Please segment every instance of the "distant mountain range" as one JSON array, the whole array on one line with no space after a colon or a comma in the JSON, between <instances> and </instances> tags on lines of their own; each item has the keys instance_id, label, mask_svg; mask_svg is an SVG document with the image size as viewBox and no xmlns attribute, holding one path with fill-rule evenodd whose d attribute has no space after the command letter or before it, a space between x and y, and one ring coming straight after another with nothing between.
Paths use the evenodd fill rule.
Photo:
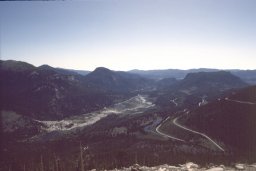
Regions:
<instances>
[{"instance_id":1,"label":"distant mountain range","mask_svg":"<svg viewBox=\"0 0 256 171\"><path fill-rule=\"evenodd\" d=\"M231 88L239 88L247 85L242 80L228 72L221 71L217 72L212 72L217 70L206 70L210 72L189 73L184 79L178 80L172 77L176 75L176 78L180 70L176 70L176 74L165 75L168 78L157 80L148 78L141 75L128 72L118 71L113 71L106 68L100 67L85 75L78 74L76 70L69 70L56 68L46 65L36 67L30 64L23 62L9 60L7 61L0 61L1 69L0 67L1 85L1 96L3 109L8 110L12 110L22 114L36 118L45 119L60 119L72 115L77 115L93 111L110 105L119 99L130 97L132 94L136 94L143 92L155 90L164 93L164 96L180 93L189 95L192 94L205 95L216 94Z\"/></svg>"},{"instance_id":2,"label":"distant mountain range","mask_svg":"<svg viewBox=\"0 0 256 171\"><path fill-rule=\"evenodd\" d=\"M178 79L183 79L188 73L207 72L213 72L222 71L218 69L200 68L198 69L191 69L185 70L175 69L157 70L134 70L128 71L132 73L138 74L147 78L156 79L170 78L170 77ZM239 77L243 80L249 84L256 84L256 70L244 70L233 69L229 70L224 70L230 72L235 75Z\"/></svg>"},{"instance_id":3,"label":"distant mountain range","mask_svg":"<svg viewBox=\"0 0 256 171\"><path fill-rule=\"evenodd\" d=\"M177 69L173 69L153 70L138 70L138 69L127 71L127 72L140 75L140 76L151 79L155 80L159 80L167 78L174 78L179 80L184 78L188 73L207 72L213 72L222 71L224 70L216 69L204 68L201 68L197 69L191 69L185 70ZM225 71L230 72L235 75L237 76L247 83L252 85L256 84L256 69L254 70L245 70L233 69L225 70ZM80 70L66 69L60 68L54 68L60 72L65 72L69 71L82 75L86 75L90 73L92 71Z\"/></svg>"},{"instance_id":4,"label":"distant mountain range","mask_svg":"<svg viewBox=\"0 0 256 171\"><path fill-rule=\"evenodd\" d=\"M142 77L151 79L155 80L159 80L167 78L174 78L179 80L184 78L188 73L207 72L211 72L224 71L222 70L218 69L204 68L199 68L197 69L189 69L185 70L179 69L172 69L146 70L142 70L136 69L125 72L127 73L131 73L142 76ZM256 84L256 69L252 70L231 69L230 69L225 70L225 71L230 72L235 75L241 78L241 79L249 84ZM60 68L54 68L47 65L43 65L40 67L47 67L55 70L56 72L64 74L77 74L82 75L84 76L88 74L93 71L83 70L68 69ZM30 64L32 68L34 66ZM101 68L105 68L103 67L98 67ZM13 65L15 64L11 64L9 65ZM21 62L24 63L26 62Z\"/></svg>"}]
</instances>

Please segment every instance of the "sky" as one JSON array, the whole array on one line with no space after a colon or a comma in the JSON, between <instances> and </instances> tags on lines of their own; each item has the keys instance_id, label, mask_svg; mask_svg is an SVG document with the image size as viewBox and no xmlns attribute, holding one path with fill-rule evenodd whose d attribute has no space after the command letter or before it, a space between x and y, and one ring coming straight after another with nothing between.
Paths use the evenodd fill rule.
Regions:
<instances>
[{"instance_id":1,"label":"sky","mask_svg":"<svg viewBox=\"0 0 256 171\"><path fill-rule=\"evenodd\" d=\"M87 70L93 70L97 67L103 66L115 70L122 70L141 69L145 70L156 69L172 69L208 68L229 69L256 69L256 0L86 0L82 1L12 2L0 2L0 54L1 60L15 60L28 62L36 66L46 64L56 67Z\"/></svg>"}]
</instances>

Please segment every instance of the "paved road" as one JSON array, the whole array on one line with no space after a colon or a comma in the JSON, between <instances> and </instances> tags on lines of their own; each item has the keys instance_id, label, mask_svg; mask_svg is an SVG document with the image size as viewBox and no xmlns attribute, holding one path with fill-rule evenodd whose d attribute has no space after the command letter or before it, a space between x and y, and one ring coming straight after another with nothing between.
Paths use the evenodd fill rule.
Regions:
<instances>
[{"instance_id":1,"label":"paved road","mask_svg":"<svg viewBox=\"0 0 256 171\"><path fill-rule=\"evenodd\" d=\"M193 133L198 134L206 138L207 139L219 149L222 151L226 151L224 149L209 137L208 136L204 134L190 129L185 127L186 126L183 126L178 123L177 124L177 120L182 116L178 116L180 117L176 117L173 121L173 125L174 124L179 127L185 130L189 131Z\"/></svg>"},{"instance_id":2,"label":"paved road","mask_svg":"<svg viewBox=\"0 0 256 171\"><path fill-rule=\"evenodd\" d=\"M244 101L234 100L227 98L224 99L227 101L229 101L239 103L252 105L256 105L256 103Z\"/></svg>"},{"instance_id":3,"label":"paved road","mask_svg":"<svg viewBox=\"0 0 256 171\"><path fill-rule=\"evenodd\" d=\"M168 116L163 122L156 127L156 132L161 135L165 137L166 137L179 141L185 142L185 140L171 136L160 131L159 129L162 125L164 123L170 118Z\"/></svg>"}]
</instances>

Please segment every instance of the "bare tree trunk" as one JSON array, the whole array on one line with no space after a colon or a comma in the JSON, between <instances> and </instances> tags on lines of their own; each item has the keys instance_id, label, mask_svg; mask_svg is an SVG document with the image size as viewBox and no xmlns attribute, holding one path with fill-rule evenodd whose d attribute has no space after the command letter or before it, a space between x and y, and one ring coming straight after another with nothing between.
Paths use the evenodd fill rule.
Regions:
<instances>
[{"instance_id":1,"label":"bare tree trunk","mask_svg":"<svg viewBox=\"0 0 256 171\"><path fill-rule=\"evenodd\" d=\"M60 161L57 157L56 162L56 169L59 171L61 171L60 165Z\"/></svg>"},{"instance_id":2,"label":"bare tree trunk","mask_svg":"<svg viewBox=\"0 0 256 171\"><path fill-rule=\"evenodd\" d=\"M48 162L49 164L49 171L54 171L54 164L52 164L52 160L49 158Z\"/></svg>"},{"instance_id":3,"label":"bare tree trunk","mask_svg":"<svg viewBox=\"0 0 256 171\"><path fill-rule=\"evenodd\" d=\"M61 163L61 162L62 161L58 160L58 165L59 171L63 171L62 168L63 170Z\"/></svg>"},{"instance_id":4,"label":"bare tree trunk","mask_svg":"<svg viewBox=\"0 0 256 171\"><path fill-rule=\"evenodd\" d=\"M44 167L43 158L41 154L40 165L41 167L41 171L44 171Z\"/></svg>"},{"instance_id":5,"label":"bare tree trunk","mask_svg":"<svg viewBox=\"0 0 256 171\"><path fill-rule=\"evenodd\" d=\"M58 162L58 160L55 154L54 155L54 164L55 162L54 167L55 165L54 169L55 171L59 171Z\"/></svg>"},{"instance_id":6,"label":"bare tree trunk","mask_svg":"<svg viewBox=\"0 0 256 171\"><path fill-rule=\"evenodd\" d=\"M138 161L137 152L135 152L135 164L138 164Z\"/></svg>"},{"instance_id":7,"label":"bare tree trunk","mask_svg":"<svg viewBox=\"0 0 256 171\"><path fill-rule=\"evenodd\" d=\"M83 153L83 149L80 141L80 157L81 167L81 171L86 171L84 170L84 166Z\"/></svg>"}]
</instances>

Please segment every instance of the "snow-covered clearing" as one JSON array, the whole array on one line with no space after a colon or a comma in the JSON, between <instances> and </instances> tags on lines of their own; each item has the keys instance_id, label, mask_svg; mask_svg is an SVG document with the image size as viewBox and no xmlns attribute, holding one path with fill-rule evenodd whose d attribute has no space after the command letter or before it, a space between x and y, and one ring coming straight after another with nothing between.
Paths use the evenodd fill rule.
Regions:
<instances>
[{"instance_id":1,"label":"snow-covered clearing","mask_svg":"<svg viewBox=\"0 0 256 171\"><path fill-rule=\"evenodd\" d=\"M127 100L113 105L113 106L97 111L77 116L70 117L59 121L37 121L41 123L42 123L46 126L45 130L49 132L59 130L65 131L83 127L94 124L95 123L103 118L108 116L109 115L114 114L123 116L124 115L129 115L141 113L146 110L154 106L153 102L148 101L147 97L142 95L138 95L136 96L131 98Z\"/></svg>"}]
</instances>

